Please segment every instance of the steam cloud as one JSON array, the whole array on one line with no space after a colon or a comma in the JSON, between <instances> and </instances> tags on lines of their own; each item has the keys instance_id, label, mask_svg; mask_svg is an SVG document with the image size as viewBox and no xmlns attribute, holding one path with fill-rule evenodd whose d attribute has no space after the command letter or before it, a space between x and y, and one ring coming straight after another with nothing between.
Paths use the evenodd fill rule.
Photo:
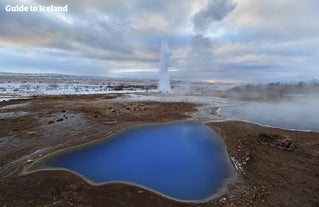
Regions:
<instances>
[{"instance_id":1,"label":"steam cloud","mask_svg":"<svg viewBox=\"0 0 319 207\"><path fill-rule=\"evenodd\" d=\"M227 15L230 12L235 9L235 4L233 4L231 0L211 0L206 7L196 13L193 18L193 22L195 31L200 32L206 31L207 28L212 24L220 21L224 19Z\"/></svg>"},{"instance_id":2,"label":"steam cloud","mask_svg":"<svg viewBox=\"0 0 319 207\"><path fill-rule=\"evenodd\" d=\"M207 72L213 68L215 64L214 61L214 56L213 52L214 44L213 40L210 37L206 36L207 31L215 31L216 29L214 25L217 27L217 23L222 21L229 13L235 9L236 5L230 0L210 0L207 5L195 14L192 19L193 23L193 29L196 34L191 41L191 49L187 56L189 61L188 66L194 73L200 70L205 76L205 71Z\"/></svg>"},{"instance_id":3,"label":"steam cloud","mask_svg":"<svg viewBox=\"0 0 319 207\"><path fill-rule=\"evenodd\" d=\"M252 121L263 124L290 129L308 130L319 131L319 112L318 108L319 102L319 98L315 96L303 96L289 101L285 100L279 102L271 103L266 103L258 102L245 104L244 106L240 106L227 108L222 109L222 114L228 117L247 120Z\"/></svg>"}]
</instances>

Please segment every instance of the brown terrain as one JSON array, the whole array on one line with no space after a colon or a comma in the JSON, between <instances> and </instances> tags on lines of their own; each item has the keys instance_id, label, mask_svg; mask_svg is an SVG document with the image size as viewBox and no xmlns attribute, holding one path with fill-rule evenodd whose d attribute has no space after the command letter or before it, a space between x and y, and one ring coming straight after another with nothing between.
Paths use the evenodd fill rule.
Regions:
<instances>
[{"instance_id":1,"label":"brown terrain","mask_svg":"<svg viewBox=\"0 0 319 207\"><path fill-rule=\"evenodd\" d=\"M91 185L81 178L67 171L41 171L25 175L21 175L22 170L36 159L51 152L70 146L81 144L106 137L126 127L146 123L188 119L189 112L195 111L195 105L184 103L139 102L130 102L117 99L120 95L110 95L52 96L34 97L24 100L14 100L6 102L0 102L0 206L131 206L200 206L204 207L215 206L305 206L314 207L319 205L319 134L312 132L300 132L269 128L245 122L233 121L208 123L224 140L229 154L237 168L238 179L228 185L228 191L217 198L203 203L196 203L178 202L141 188L124 184L117 183L100 185Z\"/></svg>"}]
</instances>

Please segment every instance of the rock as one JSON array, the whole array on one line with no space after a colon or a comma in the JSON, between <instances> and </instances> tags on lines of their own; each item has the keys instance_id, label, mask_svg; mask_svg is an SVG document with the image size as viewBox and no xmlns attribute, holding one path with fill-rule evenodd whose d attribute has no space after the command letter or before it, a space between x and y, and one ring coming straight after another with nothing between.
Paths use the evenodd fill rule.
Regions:
<instances>
[{"instance_id":1,"label":"rock","mask_svg":"<svg viewBox=\"0 0 319 207\"><path fill-rule=\"evenodd\" d=\"M278 135L269 135L261 133L261 134L258 135L258 140L263 144L269 145L283 150L289 150L289 151L294 149L295 147L295 145L289 137L280 138Z\"/></svg>"},{"instance_id":2,"label":"rock","mask_svg":"<svg viewBox=\"0 0 319 207\"><path fill-rule=\"evenodd\" d=\"M63 118L60 118L56 120L56 122L60 122L64 120Z\"/></svg>"},{"instance_id":3,"label":"rock","mask_svg":"<svg viewBox=\"0 0 319 207\"><path fill-rule=\"evenodd\" d=\"M36 133L36 131L30 131L26 134L29 135L35 135Z\"/></svg>"},{"instance_id":4,"label":"rock","mask_svg":"<svg viewBox=\"0 0 319 207\"><path fill-rule=\"evenodd\" d=\"M275 138L271 136L264 134L259 134L258 136L258 140L264 144L268 144L274 141Z\"/></svg>"},{"instance_id":5,"label":"rock","mask_svg":"<svg viewBox=\"0 0 319 207\"><path fill-rule=\"evenodd\" d=\"M118 123L118 122L114 120L115 121L109 120L111 121L105 121L104 124L114 124Z\"/></svg>"}]
</instances>

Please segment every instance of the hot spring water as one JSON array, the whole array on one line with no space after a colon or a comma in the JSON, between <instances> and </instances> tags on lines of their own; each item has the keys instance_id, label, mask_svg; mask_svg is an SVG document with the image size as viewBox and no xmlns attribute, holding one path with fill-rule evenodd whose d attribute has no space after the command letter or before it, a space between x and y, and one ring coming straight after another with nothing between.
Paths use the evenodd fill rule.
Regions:
<instances>
[{"instance_id":1,"label":"hot spring water","mask_svg":"<svg viewBox=\"0 0 319 207\"><path fill-rule=\"evenodd\" d=\"M233 167L230 163L226 150L221 140L215 132L205 125L191 121L182 121L153 125L147 125L128 129L116 134L109 138L84 145L63 150L44 157L32 164L25 172L28 173L39 170L58 169L70 170L82 176L90 182L96 184L100 184L110 182L126 182L145 187L169 197L181 200L198 200L207 199L223 188L227 180L233 176Z\"/></svg>"},{"instance_id":2,"label":"hot spring water","mask_svg":"<svg viewBox=\"0 0 319 207\"><path fill-rule=\"evenodd\" d=\"M221 116L227 119L237 119L250 121L269 126L287 129L300 130L309 130L319 132L319 112L316 100L307 100L306 98L303 100L297 100L293 102L284 101L272 103L254 102L248 102L242 105L227 107L223 107L220 112Z\"/></svg>"}]
</instances>

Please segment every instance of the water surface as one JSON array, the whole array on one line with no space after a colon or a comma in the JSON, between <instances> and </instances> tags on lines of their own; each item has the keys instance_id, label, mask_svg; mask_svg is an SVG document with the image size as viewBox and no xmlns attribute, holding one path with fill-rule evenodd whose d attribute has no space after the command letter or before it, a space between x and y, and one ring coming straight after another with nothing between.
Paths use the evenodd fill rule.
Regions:
<instances>
[{"instance_id":1,"label":"water surface","mask_svg":"<svg viewBox=\"0 0 319 207\"><path fill-rule=\"evenodd\" d=\"M126 182L135 184L163 194L174 199L185 200L202 200L210 197L223 188L227 179L233 176L233 169L224 146L219 136L211 129L205 125L191 121L182 121L163 124L142 126L128 129L121 132L107 139L74 148L64 150L46 157L34 163L27 171L34 171L44 169L63 169L70 170L82 176L90 182L97 184L109 182Z\"/></svg>"},{"instance_id":2,"label":"water surface","mask_svg":"<svg viewBox=\"0 0 319 207\"><path fill-rule=\"evenodd\" d=\"M229 107L223 107L221 110L220 115L227 118L234 119L238 119L250 121L265 125L281 128L299 130L310 130L319 132L319 112L318 108L319 98L304 98L292 101L284 101L272 103L256 102L248 102L242 105Z\"/></svg>"}]
</instances>

